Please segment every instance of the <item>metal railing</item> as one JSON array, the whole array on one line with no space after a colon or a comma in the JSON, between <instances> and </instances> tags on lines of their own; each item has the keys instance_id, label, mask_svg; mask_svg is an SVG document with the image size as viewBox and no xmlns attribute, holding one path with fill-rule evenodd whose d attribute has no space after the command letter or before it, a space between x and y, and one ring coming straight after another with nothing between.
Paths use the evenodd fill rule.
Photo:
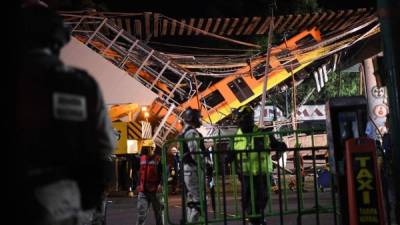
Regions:
<instances>
[{"instance_id":1,"label":"metal railing","mask_svg":"<svg viewBox=\"0 0 400 225\"><path fill-rule=\"evenodd\" d=\"M141 41L137 39L127 32L117 26L113 21L103 17L67 14L63 14L66 24L72 28L71 33L77 39L121 69L126 71L132 77L159 96L156 101L164 108L168 111L172 105L179 106L179 104L191 98L195 93L195 88L192 87L191 74L186 70L175 64L167 57L151 48ZM156 133L160 135L152 138L159 145L161 145L170 132L174 132L174 124L170 124L166 121L158 125L160 132ZM177 107L175 115L178 122L182 110Z\"/></svg>"},{"instance_id":2,"label":"metal railing","mask_svg":"<svg viewBox=\"0 0 400 225\"><path fill-rule=\"evenodd\" d=\"M194 153L198 170L196 175L199 179L200 201L200 218L198 222L186 223L185 194L186 187L183 180L184 168L180 166L178 184L181 188L180 197L169 195L170 186L168 182L169 174L166 170L163 174L165 213L165 220L170 224L245 224L249 220L260 219L268 222L272 221L276 224L337 224L336 213L336 202L337 198L332 187L333 181L326 163L327 144L316 145L315 139L316 131L299 131L257 133L232 136L221 136L191 139L183 139L169 140L163 145L162 158L163 168L168 168L169 149L174 146L179 148L179 159L182 166L183 146L187 141L196 141L199 147L204 142L208 151L199 151ZM278 140L268 146L251 148L246 151L235 149L235 144L241 137L250 141L260 137L265 140ZM267 200L264 210L260 210L260 193L266 194ZM209 158L212 162L212 172L206 170ZM304 132L306 132L310 141L302 143ZM251 159L251 153L256 160L251 163L243 164ZM263 160L262 154L266 154L271 160ZM289 143L288 139L295 140L295 145ZM286 149L282 142L286 142L290 145ZM288 156L287 161L283 160L284 154ZM273 170L265 169L273 165ZM176 212L176 208L180 208L180 212ZM245 201L250 203L245 207ZM301 159L305 159L303 165ZM214 185L210 185L211 180ZM246 187L249 191L245 192Z\"/></svg>"}]
</instances>

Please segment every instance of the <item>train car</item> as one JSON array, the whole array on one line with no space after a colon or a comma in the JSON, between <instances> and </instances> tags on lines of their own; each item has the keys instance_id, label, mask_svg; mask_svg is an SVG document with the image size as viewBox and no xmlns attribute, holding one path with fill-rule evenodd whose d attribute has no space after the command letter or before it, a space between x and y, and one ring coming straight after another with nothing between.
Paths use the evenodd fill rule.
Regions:
<instances>
[{"instance_id":1,"label":"train car","mask_svg":"<svg viewBox=\"0 0 400 225\"><path fill-rule=\"evenodd\" d=\"M198 108L198 99L202 107L202 119L207 123L216 123L232 113L232 110L237 108L250 102L262 94L263 80L265 68L265 55L253 60L248 67L241 68L231 75L212 85L210 87L194 96L189 100L181 105L183 109L189 107ZM267 85L267 91L285 80L293 74L299 71L311 63L318 53L318 51L314 51L304 54L297 54L291 55L300 45L316 43L321 41L321 35L319 30L313 28L304 31L294 36L285 42L272 49L270 57L270 61Z\"/></svg>"}]
</instances>

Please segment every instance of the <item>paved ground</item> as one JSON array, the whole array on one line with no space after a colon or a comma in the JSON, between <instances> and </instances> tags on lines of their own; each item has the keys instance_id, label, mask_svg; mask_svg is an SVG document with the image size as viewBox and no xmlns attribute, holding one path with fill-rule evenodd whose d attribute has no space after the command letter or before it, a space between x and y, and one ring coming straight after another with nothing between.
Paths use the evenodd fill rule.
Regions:
<instances>
[{"instance_id":1,"label":"paved ground","mask_svg":"<svg viewBox=\"0 0 400 225\"><path fill-rule=\"evenodd\" d=\"M131 198L127 197L110 197L107 209L106 225L136 225L136 197ZM182 212L181 203L181 199L179 195L170 195L168 201L169 221L165 224L179 224ZM296 211L297 207L296 192L288 192L288 202L286 206L283 203L282 207L295 212L283 216L283 224L288 225L297 224L297 215ZM227 217L233 216L235 214L241 214L240 205L235 206L235 198L232 196L227 196ZM312 209L315 204L314 193L308 192L304 194L304 208ZM324 214L320 214L320 224L327 225L334 224L332 213L326 213ZM331 205L331 192L324 192L320 194L320 205L328 206ZM313 224L318 224L316 220L316 214L306 215L302 216L302 224L312 225ZM273 212L279 212L279 202L277 194L273 194L272 203L273 206L271 210ZM267 216L268 224L280 224L280 216ZM152 210L149 214L147 224L151 225L155 224L153 213ZM213 219L213 212L209 203L209 212L208 214L210 219ZM228 221L228 224L243 224L243 221ZM222 222L220 223L212 223L215 224L225 224ZM220 215L221 220L224 215Z\"/></svg>"}]
</instances>

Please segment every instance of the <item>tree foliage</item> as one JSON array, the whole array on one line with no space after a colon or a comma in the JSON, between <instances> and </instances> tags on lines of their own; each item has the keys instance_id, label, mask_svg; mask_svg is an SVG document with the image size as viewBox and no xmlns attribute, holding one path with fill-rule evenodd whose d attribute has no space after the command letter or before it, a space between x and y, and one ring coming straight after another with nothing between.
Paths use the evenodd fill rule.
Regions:
<instances>
[{"instance_id":1,"label":"tree foliage","mask_svg":"<svg viewBox=\"0 0 400 225\"><path fill-rule=\"evenodd\" d=\"M316 87L316 83L313 77L309 77L304 80L301 84L296 87L297 94L296 99L297 104L301 103L306 97L313 88L316 88L312 94L304 104L324 104L329 98L341 96L354 96L360 94L360 77L358 72L343 72L341 73L331 73L328 75L329 79L325 85L320 92L317 92ZM286 91L280 92L276 90L270 94L269 93L268 104L274 104L285 111L286 105L286 96ZM292 111L291 97L292 93L292 89L290 86L287 90L288 100L288 106L289 112Z\"/></svg>"}]
</instances>

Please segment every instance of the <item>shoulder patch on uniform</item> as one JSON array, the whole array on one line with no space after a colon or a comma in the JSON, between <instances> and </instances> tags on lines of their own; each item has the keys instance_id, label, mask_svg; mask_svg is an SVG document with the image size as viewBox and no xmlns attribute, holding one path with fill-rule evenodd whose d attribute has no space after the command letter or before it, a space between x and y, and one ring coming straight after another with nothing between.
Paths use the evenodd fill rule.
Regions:
<instances>
[{"instance_id":1,"label":"shoulder patch on uniform","mask_svg":"<svg viewBox=\"0 0 400 225\"><path fill-rule=\"evenodd\" d=\"M64 120L74 121L78 121L78 122L87 120L87 115L86 100L85 96L81 95L72 94L55 92L53 95L53 115L55 119Z\"/></svg>"}]
</instances>

